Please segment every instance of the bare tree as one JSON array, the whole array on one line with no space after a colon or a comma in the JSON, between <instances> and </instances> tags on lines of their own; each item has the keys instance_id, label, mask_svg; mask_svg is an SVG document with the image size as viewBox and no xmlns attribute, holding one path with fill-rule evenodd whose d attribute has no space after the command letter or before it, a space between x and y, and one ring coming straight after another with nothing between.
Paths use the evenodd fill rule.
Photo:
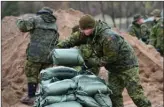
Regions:
<instances>
[{"instance_id":1,"label":"bare tree","mask_svg":"<svg viewBox=\"0 0 164 107\"><path fill-rule=\"evenodd\" d=\"M104 22L105 20L105 16L103 6L104 8L103 3L104 2L100 1L100 8L103 19Z\"/></svg>"},{"instance_id":2,"label":"bare tree","mask_svg":"<svg viewBox=\"0 0 164 107\"><path fill-rule=\"evenodd\" d=\"M129 24L129 19L130 7L128 3L130 2L125 2L124 5L126 8L126 14L125 12L126 20L126 28L128 28Z\"/></svg>"},{"instance_id":3,"label":"bare tree","mask_svg":"<svg viewBox=\"0 0 164 107\"><path fill-rule=\"evenodd\" d=\"M82 11L82 8L81 1L78 2L79 10Z\"/></svg>"},{"instance_id":4,"label":"bare tree","mask_svg":"<svg viewBox=\"0 0 164 107\"><path fill-rule=\"evenodd\" d=\"M122 20L122 5L123 5L121 1L119 4L119 7L120 17L119 24L120 22L119 27L121 30Z\"/></svg>"},{"instance_id":5,"label":"bare tree","mask_svg":"<svg viewBox=\"0 0 164 107\"><path fill-rule=\"evenodd\" d=\"M115 18L114 3L112 0L112 2L108 2L107 9L108 10L112 10L107 13L111 16L113 22L113 26L116 27Z\"/></svg>"},{"instance_id":6,"label":"bare tree","mask_svg":"<svg viewBox=\"0 0 164 107\"><path fill-rule=\"evenodd\" d=\"M111 4L112 10L112 15L111 15L113 23L113 26L116 27L115 18L114 6L114 2L112 0Z\"/></svg>"},{"instance_id":7,"label":"bare tree","mask_svg":"<svg viewBox=\"0 0 164 107\"><path fill-rule=\"evenodd\" d=\"M89 2L87 1L83 2L85 3L86 11L89 15L91 12L90 11Z\"/></svg>"}]
</instances>

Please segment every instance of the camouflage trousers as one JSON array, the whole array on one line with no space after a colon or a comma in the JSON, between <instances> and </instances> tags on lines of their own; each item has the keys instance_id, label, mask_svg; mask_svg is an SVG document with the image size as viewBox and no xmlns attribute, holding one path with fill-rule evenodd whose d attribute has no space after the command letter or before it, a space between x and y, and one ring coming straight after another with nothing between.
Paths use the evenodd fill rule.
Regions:
<instances>
[{"instance_id":1,"label":"camouflage trousers","mask_svg":"<svg viewBox=\"0 0 164 107\"><path fill-rule=\"evenodd\" d=\"M41 70L47 68L51 65L53 64L43 63L38 62L34 62L27 60L26 61L25 68L24 69L27 79L28 83L39 83L39 74Z\"/></svg>"},{"instance_id":2,"label":"camouflage trousers","mask_svg":"<svg viewBox=\"0 0 164 107\"><path fill-rule=\"evenodd\" d=\"M138 107L151 107L151 104L149 100L144 96L144 92L140 82L139 75L139 68L137 67L121 72L113 73L109 73L109 87L113 92L114 93L110 96L113 104L113 107L123 107L123 98L122 93L125 87L127 90L129 95L132 99L133 101L137 106Z\"/></svg>"}]
</instances>

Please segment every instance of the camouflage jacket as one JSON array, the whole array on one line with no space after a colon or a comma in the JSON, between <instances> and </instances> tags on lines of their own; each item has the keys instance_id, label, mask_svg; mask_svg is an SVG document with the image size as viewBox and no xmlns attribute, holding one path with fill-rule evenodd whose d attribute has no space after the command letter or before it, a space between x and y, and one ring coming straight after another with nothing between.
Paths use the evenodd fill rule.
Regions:
<instances>
[{"instance_id":1,"label":"camouflage jacket","mask_svg":"<svg viewBox=\"0 0 164 107\"><path fill-rule=\"evenodd\" d=\"M27 50L26 48L27 60L29 60L35 62L52 63L51 59L48 58L50 51L54 48L57 43L59 35L57 31L56 18L57 17L47 14L41 14L43 15L39 15L31 17L24 19L18 19L16 23L21 32L29 32L30 34L30 43L28 45Z\"/></svg>"},{"instance_id":2,"label":"camouflage jacket","mask_svg":"<svg viewBox=\"0 0 164 107\"><path fill-rule=\"evenodd\" d=\"M160 49L164 49L163 46L164 48L164 25L163 27L164 23L163 19L161 19L156 23L158 24L154 25L151 31L150 42L150 44L154 46L156 48Z\"/></svg>"},{"instance_id":3,"label":"camouflage jacket","mask_svg":"<svg viewBox=\"0 0 164 107\"><path fill-rule=\"evenodd\" d=\"M133 48L118 34L111 29L106 23L100 21L96 23L93 34L89 36L85 36L80 32L76 32L69 37L68 39L63 41L59 43L58 44L57 46L61 48L67 48L75 46L78 46L82 44L88 44L92 46L92 49L96 56L96 58L91 58L87 59L93 62L95 66L105 66L109 71L114 72L121 71L132 68L133 67L138 66L138 64L137 57L135 56Z\"/></svg>"},{"instance_id":4,"label":"camouflage jacket","mask_svg":"<svg viewBox=\"0 0 164 107\"><path fill-rule=\"evenodd\" d=\"M150 34L150 30L148 28L146 24L139 25L134 23L133 23L129 26L128 31L130 35L135 36L139 39L141 39L143 42L148 43L149 38Z\"/></svg>"},{"instance_id":5,"label":"camouflage jacket","mask_svg":"<svg viewBox=\"0 0 164 107\"><path fill-rule=\"evenodd\" d=\"M154 27L153 26L158 22L154 21L149 21L144 23L147 25L150 30Z\"/></svg>"}]
</instances>

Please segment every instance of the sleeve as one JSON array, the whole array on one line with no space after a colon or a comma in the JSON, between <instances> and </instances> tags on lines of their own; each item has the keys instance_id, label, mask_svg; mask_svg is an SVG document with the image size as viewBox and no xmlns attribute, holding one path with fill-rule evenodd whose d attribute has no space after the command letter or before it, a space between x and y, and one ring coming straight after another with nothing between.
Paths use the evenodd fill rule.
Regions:
<instances>
[{"instance_id":1,"label":"sleeve","mask_svg":"<svg viewBox=\"0 0 164 107\"><path fill-rule=\"evenodd\" d=\"M33 29L34 29L34 23L35 25L34 20L34 18L30 18L26 19L19 19L16 21L17 27L21 30L19 31L26 32L27 32Z\"/></svg>"},{"instance_id":2,"label":"sleeve","mask_svg":"<svg viewBox=\"0 0 164 107\"><path fill-rule=\"evenodd\" d=\"M156 34L155 36L156 32L156 27L154 26L151 31L150 38L149 42L151 42L149 44L153 46L155 46L156 42Z\"/></svg>"},{"instance_id":3,"label":"sleeve","mask_svg":"<svg viewBox=\"0 0 164 107\"><path fill-rule=\"evenodd\" d=\"M95 66L100 66L98 67L104 66L108 63L113 62L117 60L116 57L117 59L118 47L118 46L115 40L114 39L116 38L108 37L110 38L105 38L102 45L103 45L103 56L99 58L98 57L90 58L86 61L88 64L88 65Z\"/></svg>"},{"instance_id":4,"label":"sleeve","mask_svg":"<svg viewBox=\"0 0 164 107\"><path fill-rule=\"evenodd\" d=\"M128 33L132 36L136 36L134 28L131 26L129 26L128 29Z\"/></svg>"},{"instance_id":5,"label":"sleeve","mask_svg":"<svg viewBox=\"0 0 164 107\"><path fill-rule=\"evenodd\" d=\"M146 24L142 24L141 27L141 38L144 42L148 42L148 40L150 36L150 31L147 26Z\"/></svg>"},{"instance_id":6,"label":"sleeve","mask_svg":"<svg viewBox=\"0 0 164 107\"><path fill-rule=\"evenodd\" d=\"M79 46L80 44L81 39L80 38L80 32L76 32L74 33L67 39L59 42L57 45L58 48L68 48L76 46Z\"/></svg>"},{"instance_id":7,"label":"sleeve","mask_svg":"<svg viewBox=\"0 0 164 107\"><path fill-rule=\"evenodd\" d=\"M112 37L107 37L109 38L104 39L103 46L103 54L104 54L102 58L101 57L101 62L106 63L115 62L117 57L118 52L119 50L118 51L118 46L119 46L116 41L116 38Z\"/></svg>"}]
</instances>

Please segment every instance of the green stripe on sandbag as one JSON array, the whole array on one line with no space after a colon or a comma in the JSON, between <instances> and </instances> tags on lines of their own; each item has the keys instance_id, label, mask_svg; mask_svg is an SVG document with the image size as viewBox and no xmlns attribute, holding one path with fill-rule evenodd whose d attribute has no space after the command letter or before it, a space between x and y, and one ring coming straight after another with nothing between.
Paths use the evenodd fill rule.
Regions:
<instances>
[{"instance_id":1,"label":"green stripe on sandbag","mask_svg":"<svg viewBox=\"0 0 164 107\"><path fill-rule=\"evenodd\" d=\"M45 85L51 83L58 81L59 81L59 79L55 77L51 78L53 79L43 80L41 80L41 85Z\"/></svg>"},{"instance_id":2,"label":"green stripe on sandbag","mask_svg":"<svg viewBox=\"0 0 164 107\"><path fill-rule=\"evenodd\" d=\"M47 79L49 80L43 80L41 81L41 85L45 85L51 83L51 79Z\"/></svg>"},{"instance_id":3,"label":"green stripe on sandbag","mask_svg":"<svg viewBox=\"0 0 164 107\"><path fill-rule=\"evenodd\" d=\"M52 83L45 85L41 88L43 88L43 93L44 95L42 96L46 96L59 95L63 95L67 93L68 91L73 90L77 87L76 83L72 80L70 79L66 79L64 80L63 80Z\"/></svg>"},{"instance_id":4,"label":"green stripe on sandbag","mask_svg":"<svg viewBox=\"0 0 164 107\"><path fill-rule=\"evenodd\" d=\"M78 84L77 89L78 90L77 93L81 95L82 90L84 93L86 93L91 96L92 95L93 95L99 92L100 91L102 93L108 93L110 90L109 89L103 80L94 75L80 75L73 78L73 80ZM87 94L83 94L85 95ZM81 93L78 93L79 92Z\"/></svg>"},{"instance_id":5,"label":"green stripe on sandbag","mask_svg":"<svg viewBox=\"0 0 164 107\"><path fill-rule=\"evenodd\" d=\"M53 62L55 65L70 66L79 66L84 64L84 61L80 52L79 49L71 48L69 49L54 49L52 53L53 53L52 56Z\"/></svg>"},{"instance_id":6,"label":"green stripe on sandbag","mask_svg":"<svg viewBox=\"0 0 164 107\"><path fill-rule=\"evenodd\" d=\"M94 98L97 102L98 103L99 103L101 107L112 107L112 102L109 96L109 95L100 94L96 94L94 97Z\"/></svg>"},{"instance_id":7,"label":"green stripe on sandbag","mask_svg":"<svg viewBox=\"0 0 164 107\"><path fill-rule=\"evenodd\" d=\"M73 101L77 100L76 99L76 98L74 94L70 94L68 95L54 96L47 96L42 102L42 106L50 105L50 104L62 102Z\"/></svg>"},{"instance_id":8,"label":"green stripe on sandbag","mask_svg":"<svg viewBox=\"0 0 164 107\"><path fill-rule=\"evenodd\" d=\"M101 107L93 98L89 96L86 96L78 95L76 93L77 101L78 102L84 106L85 107Z\"/></svg>"},{"instance_id":9,"label":"green stripe on sandbag","mask_svg":"<svg viewBox=\"0 0 164 107\"><path fill-rule=\"evenodd\" d=\"M75 101L69 101L71 102L67 102L55 103L44 107L83 107L81 104Z\"/></svg>"},{"instance_id":10,"label":"green stripe on sandbag","mask_svg":"<svg viewBox=\"0 0 164 107\"><path fill-rule=\"evenodd\" d=\"M46 80L50 79L54 77L58 78L60 80L66 79L70 79L77 75L78 73L75 69L68 67L60 66L56 66L58 67L53 67L45 69L40 72L40 76L41 80Z\"/></svg>"}]
</instances>

